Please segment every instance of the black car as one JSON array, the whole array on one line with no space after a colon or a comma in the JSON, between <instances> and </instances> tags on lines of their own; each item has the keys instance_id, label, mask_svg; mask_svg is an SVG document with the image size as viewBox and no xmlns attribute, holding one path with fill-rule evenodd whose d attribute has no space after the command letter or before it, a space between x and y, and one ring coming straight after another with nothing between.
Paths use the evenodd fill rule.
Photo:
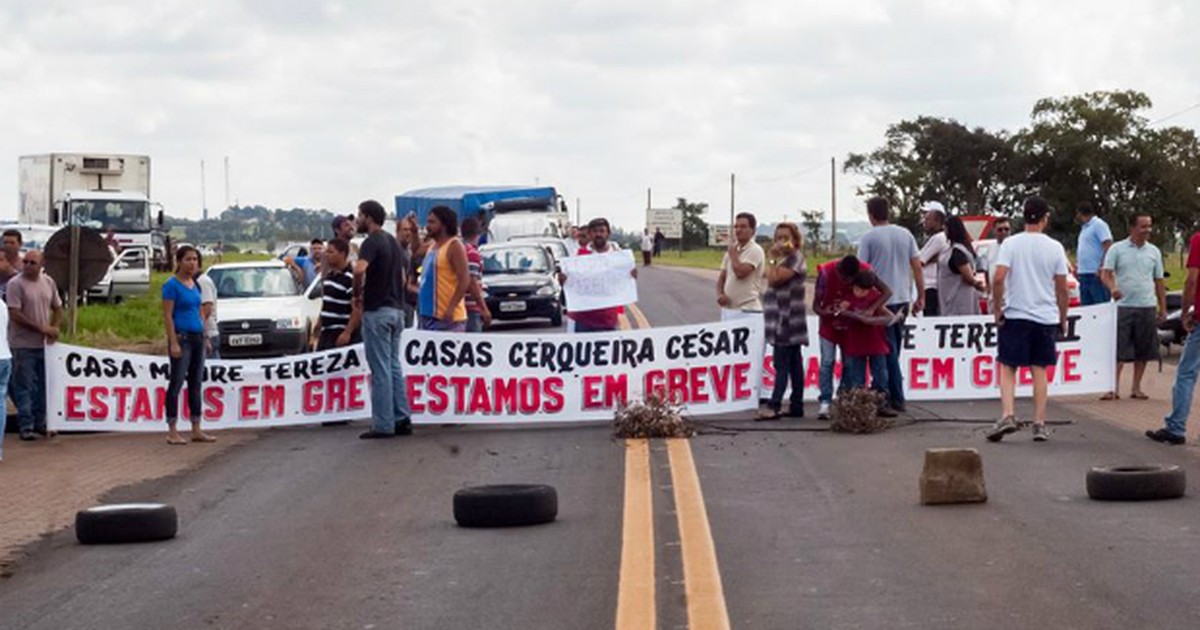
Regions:
<instances>
[{"instance_id":1,"label":"black car","mask_svg":"<svg viewBox=\"0 0 1200 630\"><path fill-rule=\"evenodd\" d=\"M561 326L563 317L562 290L558 282L555 262L549 252L538 244L507 243L484 246L480 248L485 299L493 320L516 320L536 318L545 318L550 320L553 326Z\"/></svg>"}]
</instances>

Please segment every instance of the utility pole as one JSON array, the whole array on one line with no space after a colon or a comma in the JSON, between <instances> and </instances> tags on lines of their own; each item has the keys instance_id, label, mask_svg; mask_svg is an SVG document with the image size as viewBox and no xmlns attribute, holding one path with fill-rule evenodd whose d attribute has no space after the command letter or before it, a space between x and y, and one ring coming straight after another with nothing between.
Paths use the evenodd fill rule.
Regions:
<instances>
[{"instance_id":1,"label":"utility pole","mask_svg":"<svg viewBox=\"0 0 1200 630\"><path fill-rule=\"evenodd\" d=\"M728 236L727 240L732 242L733 236L733 229L735 222L735 174L731 173L730 182L730 219Z\"/></svg>"},{"instance_id":2,"label":"utility pole","mask_svg":"<svg viewBox=\"0 0 1200 630\"><path fill-rule=\"evenodd\" d=\"M206 188L205 165L204 160L201 158L200 163L201 191L202 211L202 216L204 220L208 220L208 212L206 198Z\"/></svg>"},{"instance_id":3,"label":"utility pole","mask_svg":"<svg viewBox=\"0 0 1200 630\"><path fill-rule=\"evenodd\" d=\"M581 224L581 202L579 196L576 199L576 225L578 228Z\"/></svg>"},{"instance_id":4,"label":"utility pole","mask_svg":"<svg viewBox=\"0 0 1200 630\"><path fill-rule=\"evenodd\" d=\"M230 209L230 196L229 163L229 156L224 156L224 174L225 196L225 209Z\"/></svg>"},{"instance_id":5,"label":"utility pole","mask_svg":"<svg viewBox=\"0 0 1200 630\"><path fill-rule=\"evenodd\" d=\"M837 230L836 179L836 158L831 156L831 233L830 244L836 247L837 241Z\"/></svg>"}]
</instances>

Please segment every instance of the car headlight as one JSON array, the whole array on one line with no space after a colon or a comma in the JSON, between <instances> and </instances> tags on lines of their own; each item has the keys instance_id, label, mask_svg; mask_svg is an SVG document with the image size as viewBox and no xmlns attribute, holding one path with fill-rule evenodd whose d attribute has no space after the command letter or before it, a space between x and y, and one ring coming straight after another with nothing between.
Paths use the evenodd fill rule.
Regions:
<instances>
[{"instance_id":1,"label":"car headlight","mask_svg":"<svg viewBox=\"0 0 1200 630\"><path fill-rule=\"evenodd\" d=\"M302 327L302 321L300 317L296 316L289 318L275 319L275 330L300 330Z\"/></svg>"},{"instance_id":2,"label":"car headlight","mask_svg":"<svg viewBox=\"0 0 1200 630\"><path fill-rule=\"evenodd\" d=\"M553 296L556 292L555 287L551 284L547 284L542 286L537 290L536 295L541 296Z\"/></svg>"}]
</instances>

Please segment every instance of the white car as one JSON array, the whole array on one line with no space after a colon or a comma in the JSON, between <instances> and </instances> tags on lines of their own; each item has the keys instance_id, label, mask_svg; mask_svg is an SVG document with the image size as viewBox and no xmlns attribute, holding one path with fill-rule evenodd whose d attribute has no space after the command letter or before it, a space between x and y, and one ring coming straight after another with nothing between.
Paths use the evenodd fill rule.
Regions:
<instances>
[{"instance_id":1,"label":"white car","mask_svg":"<svg viewBox=\"0 0 1200 630\"><path fill-rule=\"evenodd\" d=\"M143 247L129 247L122 250L119 254L110 248L113 257L113 261L103 279L87 291L87 300L114 303L118 303L127 298L145 295L150 292L151 266L150 249Z\"/></svg>"},{"instance_id":2,"label":"white car","mask_svg":"<svg viewBox=\"0 0 1200 630\"><path fill-rule=\"evenodd\" d=\"M220 353L223 358L251 358L274 357L305 352L309 346L311 332L319 318L321 306L321 278L316 278L307 288L298 284L286 265L277 260L212 265L205 274L212 280L217 290L218 329L220 334Z\"/></svg>"}]
</instances>

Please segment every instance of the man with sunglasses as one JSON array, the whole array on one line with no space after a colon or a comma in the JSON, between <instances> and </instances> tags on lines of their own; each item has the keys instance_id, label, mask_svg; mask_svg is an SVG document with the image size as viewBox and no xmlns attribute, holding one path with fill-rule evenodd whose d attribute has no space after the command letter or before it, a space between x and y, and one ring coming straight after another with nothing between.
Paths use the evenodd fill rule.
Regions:
<instances>
[{"instance_id":1,"label":"man with sunglasses","mask_svg":"<svg viewBox=\"0 0 1200 630\"><path fill-rule=\"evenodd\" d=\"M31 250L24 256L22 272L8 283L6 299L10 317L8 340L14 356L14 401L17 407L21 441L36 440L38 435L47 436L46 417L45 344L57 342L62 311L62 303L54 280L43 272L43 257L39 250Z\"/></svg>"}]
</instances>

